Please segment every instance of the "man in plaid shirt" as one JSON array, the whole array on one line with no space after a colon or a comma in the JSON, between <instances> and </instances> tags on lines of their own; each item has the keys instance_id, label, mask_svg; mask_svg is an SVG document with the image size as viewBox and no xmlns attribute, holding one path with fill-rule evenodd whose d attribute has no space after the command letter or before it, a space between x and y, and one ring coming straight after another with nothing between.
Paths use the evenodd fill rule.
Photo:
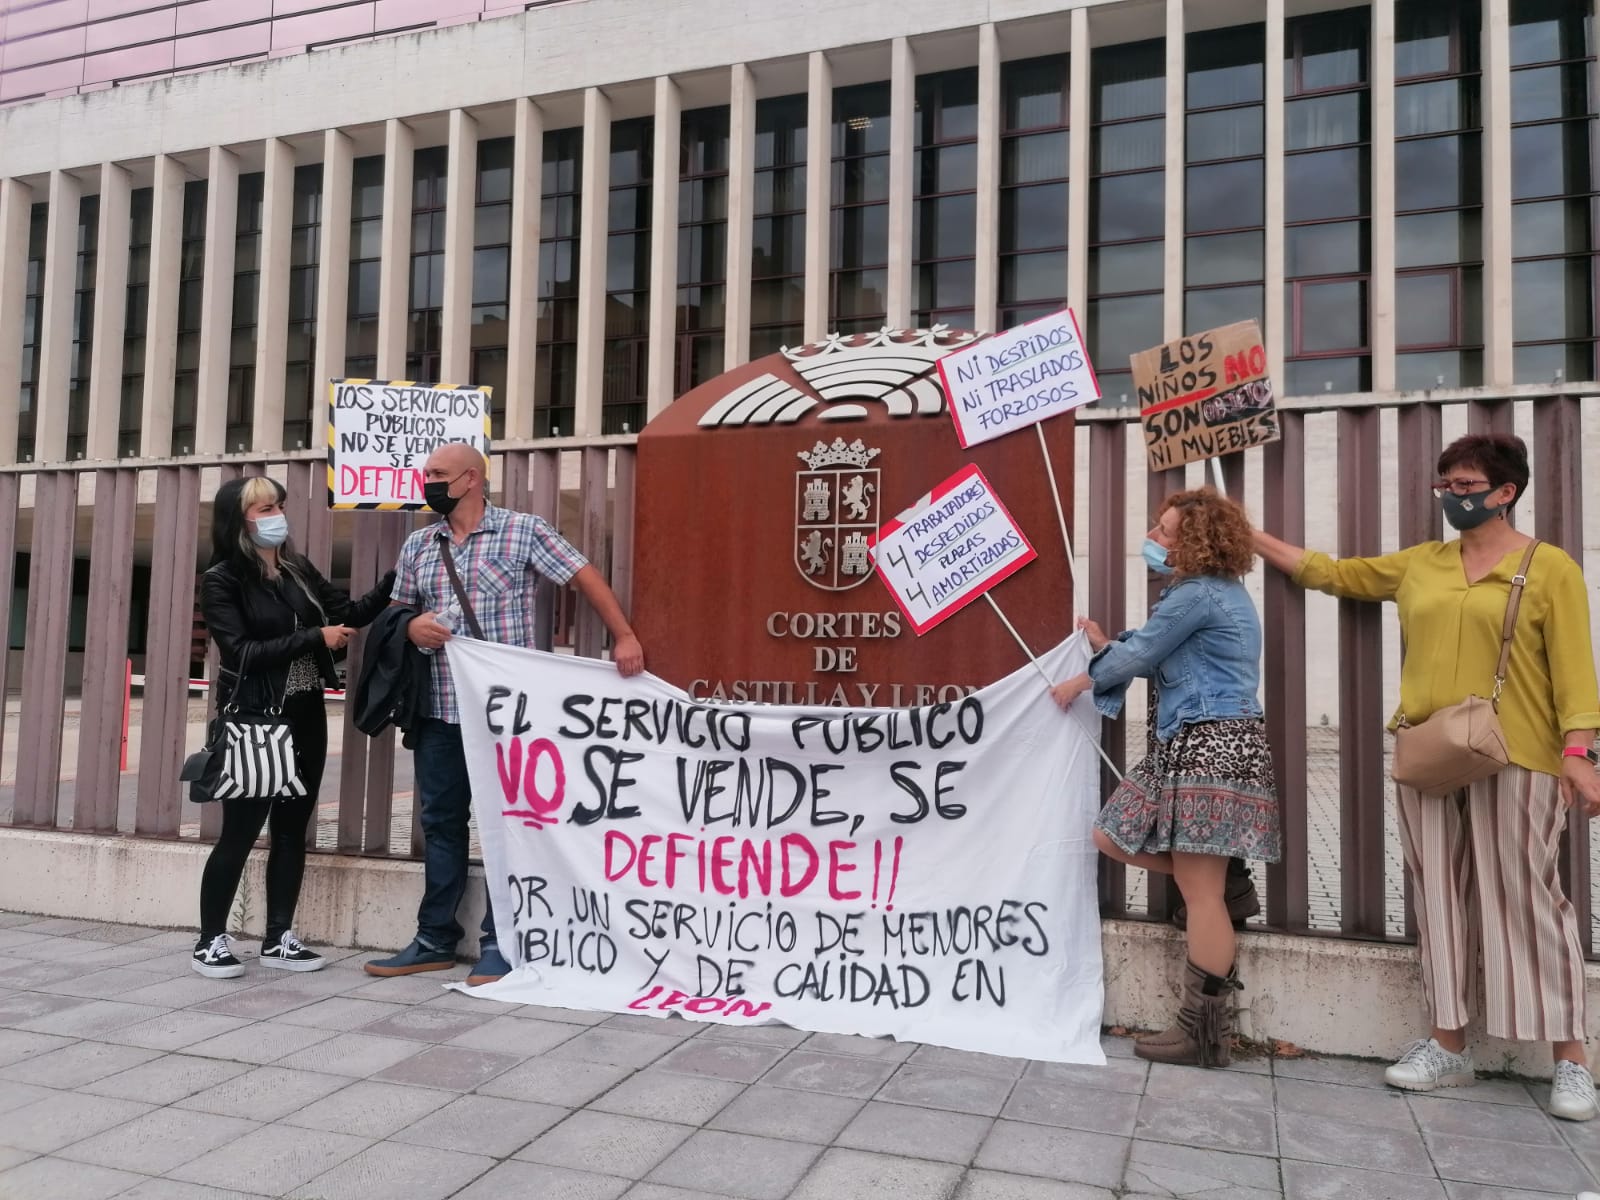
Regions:
<instances>
[{"instance_id":1,"label":"man in plaid shirt","mask_svg":"<svg viewBox=\"0 0 1600 1200\"><path fill-rule=\"evenodd\" d=\"M455 915L466 888L471 787L462 744L458 703L446 656L435 654L451 638L451 626L469 633L469 624L456 599L442 551L446 539L485 640L526 647L534 646L533 574L542 575L560 585L571 583L595 609L613 636L616 667L624 677L643 670L644 653L609 585L597 570L541 517L507 511L486 502L484 457L467 443L452 443L436 449L423 469L425 502L445 519L410 534L401 551L390 602L421 611L406 630L411 643L433 655L430 715L414 732L415 787L424 839L424 888L415 940L396 956L364 964L368 974L390 976L447 969L455 963L455 946L464 933ZM502 977L510 969L497 947L492 909L485 908L478 962L467 979L474 986ZM454 619L441 622L437 615L448 610Z\"/></svg>"}]
</instances>

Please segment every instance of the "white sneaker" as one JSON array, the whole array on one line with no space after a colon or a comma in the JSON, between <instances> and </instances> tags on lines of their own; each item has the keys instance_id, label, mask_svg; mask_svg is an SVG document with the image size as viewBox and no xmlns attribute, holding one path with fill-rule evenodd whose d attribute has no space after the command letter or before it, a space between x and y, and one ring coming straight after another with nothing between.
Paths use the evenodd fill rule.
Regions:
<instances>
[{"instance_id":1,"label":"white sneaker","mask_svg":"<svg viewBox=\"0 0 1600 1200\"><path fill-rule=\"evenodd\" d=\"M1558 1060L1555 1065L1548 1110L1551 1116L1572 1121L1585 1121L1593 1119L1600 1110L1597 1102L1595 1085L1589 1070L1580 1064L1565 1060Z\"/></svg>"},{"instance_id":2,"label":"white sneaker","mask_svg":"<svg viewBox=\"0 0 1600 1200\"><path fill-rule=\"evenodd\" d=\"M218 934L207 944L197 944L191 959L191 966L194 971L208 978L234 978L244 974L244 967L231 951L228 937L224 934Z\"/></svg>"},{"instance_id":3,"label":"white sneaker","mask_svg":"<svg viewBox=\"0 0 1600 1200\"><path fill-rule=\"evenodd\" d=\"M1430 1091L1440 1087L1471 1086L1475 1081L1475 1071L1470 1049L1458 1054L1449 1052L1432 1037L1412 1044L1396 1063L1386 1069L1384 1079L1389 1086L1411 1091Z\"/></svg>"},{"instance_id":4,"label":"white sneaker","mask_svg":"<svg viewBox=\"0 0 1600 1200\"><path fill-rule=\"evenodd\" d=\"M317 971L325 965L325 959L302 944L292 930L286 930L275 943L263 946L258 957L263 966L299 972Z\"/></svg>"}]
</instances>

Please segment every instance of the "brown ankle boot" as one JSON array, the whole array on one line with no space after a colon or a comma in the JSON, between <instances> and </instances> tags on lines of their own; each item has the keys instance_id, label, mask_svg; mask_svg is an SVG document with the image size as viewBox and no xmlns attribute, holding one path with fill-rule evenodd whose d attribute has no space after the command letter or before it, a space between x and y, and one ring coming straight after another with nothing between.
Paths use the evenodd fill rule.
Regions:
<instances>
[{"instance_id":1,"label":"brown ankle boot","mask_svg":"<svg viewBox=\"0 0 1600 1200\"><path fill-rule=\"evenodd\" d=\"M1225 899L1229 917L1235 929L1243 929L1247 920L1261 912L1261 903L1252 875L1242 859L1230 859L1225 886ZM1186 929L1187 905L1180 905L1173 914L1171 919L1174 926L1180 930Z\"/></svg>"},{"instance_id":2,"label":"brown ankle boot","mask_svg":"<svg viewBox=\"0 0 1600 1200\"><path fill-rule=\"evenodd\" d=\"M1234 1027L1233 992L1242 987L1234 970L1225 978L1211 975L1188 961L1185 971L1183 999L1174 1025L1166 1030L1139 1038L1134 1047L1135 1056L1152 1062L1210 1067L1230 1066Z\"/></svg>"}]
</instances>

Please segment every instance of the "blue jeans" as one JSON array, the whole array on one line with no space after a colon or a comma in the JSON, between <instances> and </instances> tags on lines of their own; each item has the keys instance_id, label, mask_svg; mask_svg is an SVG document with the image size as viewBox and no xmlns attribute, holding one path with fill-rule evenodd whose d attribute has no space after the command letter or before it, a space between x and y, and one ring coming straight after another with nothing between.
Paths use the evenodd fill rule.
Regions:
<instances>
[{"instance_id":1,"label":"blue jeans","mask_svg":"<svg viewBox=\"0 0 1600 1200\"><path fill-rule=\"evenodd\" d=\"M418 940L431 949L452 953L465 932L455 917L467 886L469 838L468 824L471 813L471 787L459 726L428 717L417 728L414 750L416 799L420 807L420 822L424 838L424 891L418 914ZM486 907L481 929L480 956L496 946L496 932L486 889Z\"/></svg>"}]
</instances>

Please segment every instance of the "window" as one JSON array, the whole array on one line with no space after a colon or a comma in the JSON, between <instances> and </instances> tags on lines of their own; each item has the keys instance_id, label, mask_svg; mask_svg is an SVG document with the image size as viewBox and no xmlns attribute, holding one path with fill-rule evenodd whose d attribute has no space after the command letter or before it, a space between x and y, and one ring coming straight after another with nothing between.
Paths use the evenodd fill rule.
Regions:
<instances>
[{"instance_id":1,"label":"window","mask_svg":"<svg viewBox=\"0 0 1600 1200\"><path fill-rule=\"evenodd\" d=\"M578 256L580 225L582 129L553 130L544 135L542 162L535 408L535 436L558 436L561 430L572 433L576 399Z\"/></svg>"},{"instance_id":2,"label":"window","mask_svg":"<svg viewBox=\"0 0 1600 1200\"><path fill-rule=\"evenodd\" d=\"M1285 166L1286 310L1289 323L1284 391L1289 395L1363 391L1371 388L1367 275L1370 268L1370 134L1367 73L1371 9L1359 8L1290 19L1286 27L1286 161Z\"/></svg>"},{"instance_id":3,"label":"window","mask_svg":"<svg viewBox=\"0 0 1600 1200\"><path fill-rule=\"evenodd\" d=\"M1006 329L1060 310L1067 305L1067 263L1069 148L1069 61L1065 54L1002 63L1001 73L1000 201L999 328Z\"/></svg>"},{"instance_id":4,"label":"window","mask_svg":"<svg viewBox=\"0 0 1600 1200\"><path fill-rule=\"evenodd\" d=\"M1402 389L1469 386L1483 383L1481 138L1478 4L1472 0L1442 7L1431 0L1401 0L1396 9L1396 248L1398 268L1396 302L1396 383Z\"/></svg>"},{"instance_id":5,"label":"window","mask_svg":"<svg viewBox=\"0 0 1600 1200\"><path fill-rule=\"evenodd\" d=\"M68 459L83 458L87 449L91 363L94 317L100 199L97 195L80 198L77 217L72 339L68 403L66 454Z\"/></svg>"},{"instance_id":6,"label":"window","mask_svg":"<svg viewBox=\"0 0 1600 1200\"><path fill-rule=\"evenodd\" d=\"M722 373L726 317L729 110L727 105L684 112L681 123L679 174L678 286L676 312L675 394L681 394Z\"/></svg>"},{"instance_id":7,"label":"window","mask_svg":"<svg viewBox=\"0 0 1600 1200\"><path fill-rule=\"evenodd\" d=\"M384 161L382 155L355 159L352 171L350 265L347 293L347 330L345 375L352 378L371 378L376 374L384 179Z\"/></svg>"},{"instance_id":8,"label":"window","mask_svg":"<svg viewBox=\"0 0 1600 1200\"><path fill-rule=\"evenodd\" d=\"M142 453L141 439L145 346L148 312L150 257L153 222L153 188L133 189L130 200L130 242L118 428L117 452L120 457L135 457Z\"/></svg>"},{"instance_id":9,"label":"window","mask_svg":"<svg viewBox=\"0 0 1600 1200\"><path fill-rule=\"evenodd\" d=\"M206 217L208 199L208 180L197 180L185 183L180 254L180 272L173 405L173 422L169 450L174 456L193 453L197 421L199 348L201 334Z\"/></svg>"},{"instance_id":10,"label":"window","mask_svg":"<svg viewBox=\"0 0 1600 1200\"><path fill-rule=\"evenodd\" d=\"M641 429L647 412L650 293L651 224L654 128L653 117L614 122L611 132L611 166L606 263L605 343L602 394L602 433L622 433Z\"/></svg>"},{"instance_id":11,"label":"window","mask_svg":"<svg viewBox=\"0 0 1600 1200\"><path fill-rule=\"evenodd\" d=\"M922 328L942 323L961 330L972 328L975 284L977 167L977 69L970 68L917 77L915 84L915 133L912 249L914 277L913 323Z\"/></svg>"},{"instance_id":12,"label":"window","mask_svg":"<svg viewBox=\"0 0 1600 1200\"><path fill-rule=\"evenodd\" d=\"M322 164L311 164L295 169L292 206L287 345L282 439L287 448L303 448L313 445L313 416L319 404L326 403L321 392L327 381L314 379L315 349L320 252L322 185Z\"/></svg>"},{"instance_id":13,"label":"window","mask_svg":"<svg viewBox=\"0 0 1600 1200\"><path fill-rule=\"evenodd\" d=\"M441 382L442 323L448 158L448 147L440 146L415 151L413 168L408 312L405 378L420 382Z\"/></svg>"},{"instance_id":14,"label":"window","mask_svg":"<svg viewBox=\"0 0 1600 1200\"><path fill-rule=\"evenodd\" d=\"M480 141L477 148L471 293L469 378L462 382L491 387L491 436L503 438L507 388L514 140L510 137Z\"/></svg>"},{"instance_id":15,"label":"window","mask_svg":"<svg viewBox=\"0 0 1600 1200\"><path fill-rule=\"evenodd\" d=\"M1264 321L1264 138L1265 34L1263 26L1252 25L1188 34L1186 54L1185 276L1184 329L1198 331L1243 320Z\"/></svg>"},{"instance_id":16,"label":"window","mask_svg":"<svg viewBox=\"0 0 1600 1200\"><path fill-rule=\"evenodd\" d=\"M37 385L41 352L43 283L48 214L48 204L40 203L31 206L27 258L23 320L20 391L19 396L18 455L21 462L32 461L35 447Z\"/></svg>"},{"instance_id":17,"label":"window","mask_svg":"<svg viewBox=\"0 0 1600 1200\"><path fill-rule=\"evenodd\" d=\"M234 269L227 397L225 450L241 451L249 447L252 428L260 268L259 264L264 192L264 173L241 174L238 182Z\"/></svg>"},{"instance_id":18,"label":"window","mask_svg":"<svg viewBox=\"0 0 1600 1200\"><path fill-rule=\"evenodd\" d=\"M1512 211L1514 376L1518 383L1594 379L1596 372L1594 184L1590 143L1592 116L1586 79L1595 66L1590 30L1591 6L1574 0L1511 0L1513 207Z\"/></svg>"},{"instance_id":19,"label":"window","mask_svg":"<svg viewBox=\"0 0 1600 1200\"><path fill-rule=\"evenodd\" d=\"M881 329L886 319L890 117L890 88L886 82L836 89L833 98L830 312L832 330L847 334Z\"/></svg>"},{"instance_id":20,"label":"window","mask_svg":"<svg viewBox=\"0 0 1600 1200\"><path fill-rule=\"evenodd\" d=\"M756 109L753 224L752 236L751 355L752 359L803 342L805 279L805 241L807 98L803 94L757 100Z\"/></svg>"},{"instance_id":21,"label":"window","mask_svg":"<svg viewBox=\"0 0 1600 1200\"><path fill-rule=\"evenodd\" d=\"M1128 356L1163 341L1163 264L1165 225L1165 40L1158 40L1094 49L1091 56L1092 100L1089 289L1086 335L1107 404L1127 403L1132 393ZM1060 208L1066 208L1066 186L1060 184ZM1027 214L1017 213L1018 227L1027 228Z\"/></svg>"}]
</instances>

